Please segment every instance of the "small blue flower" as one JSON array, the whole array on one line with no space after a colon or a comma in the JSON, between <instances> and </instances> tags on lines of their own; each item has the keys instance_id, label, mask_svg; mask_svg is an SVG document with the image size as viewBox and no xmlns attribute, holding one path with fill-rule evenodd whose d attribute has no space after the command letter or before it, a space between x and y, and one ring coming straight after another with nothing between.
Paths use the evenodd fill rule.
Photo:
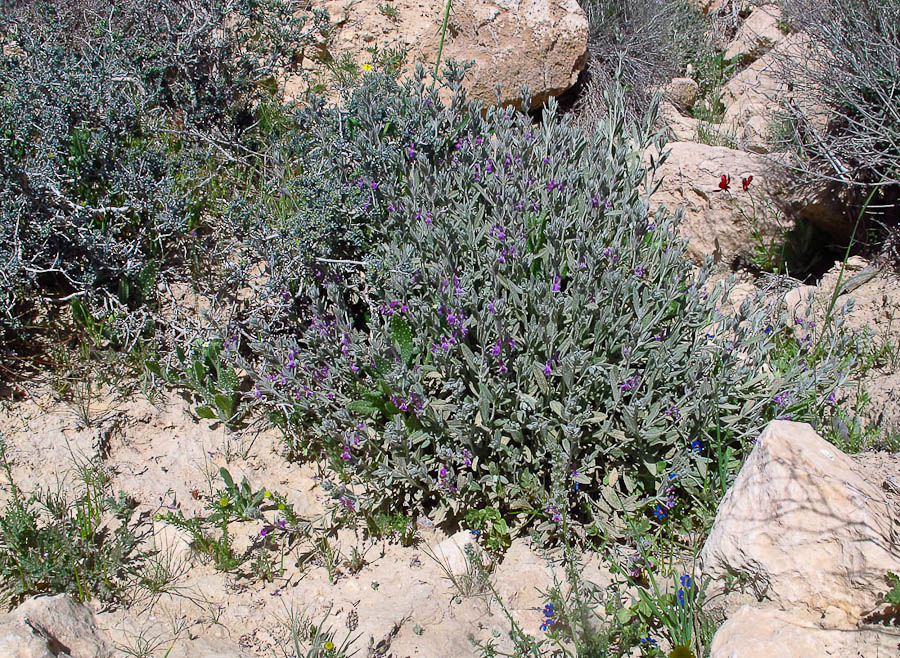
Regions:
<instances>
[{"instance_id":1,"label":"small blue flower","mask_svg":"<svg viewBox=\"0 0 900 658\"><path fill-rule=\"evenodd\" d=\"M555 610L553 603L549 603L544 606L543 613L545 617L553 617Z\"/></svg>"},{"instance_id":2,"label":"small blue flower","mask_svg":"<svg viewBox=\"0 0 900 658\"><path fill-rule=\"evenodd\" d=\"M659 505L657 505L654 510L654 514L657 519L660 520L664 519L667 515L667 513L663 507Z\"/></svg>"},{"instance_id":3,"label":"small blue flower","mask_svg":"<svg viewBox=\"0 0 900 658\"><path fill-rule=\"evenodd\" d=\"M641 638L640 639L640 643L652 645L658 645L657 640L654 639L648 635L647 637Z\"/></svg>"},{"instance_id":4,"label":"small blue flower","mask_svg":"<svg viewBox=\"0 0 900 658\"><path fill-rule=\"evenodd\" d=\"M685 605L685 598L684 589L680 588L677 595L678 605L682 607Z\"/></svg>"},{"instance_id":5,"label":"small blue flower","mask_svg":"<svg viewBox=\"0 0 900 658\"><path fill-rule=\"evenodd\" d=\"M699 453L702 449L702 443L699 439L695 439L691 444L691 449L695 452Z\"/></svg>"},{"instance_id":6,"label":"small blue flower","mask_svg":"<svg viewBox=\"0 0 900 658\"><path fill-rule=\"evenodd\" d=\"M692 583L692 580L690 575L684 574L686 575L682 575L680 580L681 584L684 588L690 588Z\"/></svg>"}]
</instances>

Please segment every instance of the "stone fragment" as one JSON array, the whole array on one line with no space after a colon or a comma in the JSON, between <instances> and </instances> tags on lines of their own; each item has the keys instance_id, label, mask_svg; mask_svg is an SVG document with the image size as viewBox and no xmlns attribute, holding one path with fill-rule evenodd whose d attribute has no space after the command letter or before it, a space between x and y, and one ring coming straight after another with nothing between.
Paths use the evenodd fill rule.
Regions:
<instances>
[{"instance_id":1,"label":"stone fragment","mask_svg":"<svg viewBox=\"0 0 900 658\"><path fill-rule=\"evenodd\" d=\"M522 85L528 85L534 107L571 87L587 63L588 19L576 0L461 0L454 2L442 53L442 61L473 62L464 82L469 96L491 106L497 102L496 87L501 86L500 104L520 104ZM311 7L328 9L334 25L327 44L321 44L304 55L309 58L322 56L323 50L332 61L339 61L348 53L359 66L369 64L368 49L400 48L406 52L405 72L409 75L420 61L427 71L433 70L437 57L446 2L442 1L394 0L391 4L393 19L378 8L384 5L380 0L364 0L349 4L341 0L312 0ZM286 95L295 97L303 94L302 80L295 78L287 82Z\"/></svg>"},{"instance_id":2,"label":"stone fragment","mask_svg":"<svg viewBox=\"0 0 900 658\"><path fill-rule=\"evenodd\" d=\"M684 214L679 229L688 240L688 253L698 261L711 254L715 260L730 264L738 257L748 258L757 243L752 236L755 228L767 243L791 226L777 214L762 212L766 205L760 197L783 198L788 183L766 158L760 155L719 146L710 146L694 142L675 142L667 145L670 154L658 173L663 177L661 185L651 198L652 205L665 204L671 212L683 208ZM731 178L727 191L719 187L723 175ZM753 180L747 191L743 190L742 179L753 175Z\"/></svg>"},{"instance_id":3,"label":"stone fragment","mask_svg":"<svg viewBox=\"0 0 900 658\"><path fill-rule=\"evenodd\" d=\"M699 93L699 84L691 78L683 77L673 79L664 89L664 95L670 102L678 108L684 110L690 109L694 104Z\"/></svg>"},{"instance_id":4,"label":"stone fragment","mask_svg":"<svg viewBox=\"0 0 900 658\"><path fill-rule=\"evenodd\" d=\"M469 553L476 559L480 559L483 567L489 564L488 556L482 552L473 533L467 530L463 530L456 533L447 539L434 546L432 550L433 555L442 566L455 576L471 573L473 565L470 565Z\"/></svg>"}]
</instances>

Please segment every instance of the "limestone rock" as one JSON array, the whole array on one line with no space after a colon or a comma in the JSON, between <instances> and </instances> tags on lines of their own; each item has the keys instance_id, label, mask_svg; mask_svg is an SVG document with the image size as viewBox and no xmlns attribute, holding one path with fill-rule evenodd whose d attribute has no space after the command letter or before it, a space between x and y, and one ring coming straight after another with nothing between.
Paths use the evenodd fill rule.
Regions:
<instances>
[{"instance_id":1,"label":"limestone rock","mask_svg":"<svg viewBox=\"0 0 900 658\"><path fill-rule=\"evenodd\" d=\"M751 195L782 198L788 185L763 156L718 146L710 146L693 142L676 142L668 145L670 155L658 172L664 177L661 186L651 198L652 205L666 204L672 212L682 207L685 213L679 230L689 239L688 252L694 259L701 260L710 253L716 260L731 263L736 257L750 255L754 246L751 219L766 241L788 227L779 217L760 212L758 217L753 214L753 207L761 209L765 204L758 202L754 205ZM730 191L722 191L719 186L722 175L731 176ZM742 189L741 178L751 176L754 180L746 192Z\"/></svg>"},{"instance_id":2,"label":"limestone rock","mask_svg":"<svg viewBox=\"0 0 900 658\"><path fill-rule=\"evenodd\" d=\"M36 597L26 601L12 612L0 618L0 655L4 658L111 658L112 654L105 642L98 634L93 615L90 610L67 595L63 594L50 597Z\"/></svg>"},{"instance_id":3,"label":"limestone rock","mask_svg":"<svg viewBox=\"0 0 900 658\"><path fill-rule=\"evenodd\" d=\"M820 628L816 622L796 610L784 611L744 606L719 628L712 641L710 658L757 658L762 655L768 658L856 658L897 655L900 650L900 637L872 630L857 632Z\"/></svg>"},{"instance_id":4,"label":"limestone rock","mask_svg":"<svg viewBox=\"0 0 900 658\"><path fill-rule=\"evenodd\" d=\"M727 573L747 575L759 596L774 602L783 609L795 608L817 618L825 618L831 628L854 628L862 615L876 605L878 593L884 588L886 572L900 570L900 549L896 541L892 512L879 487L867 480L856 464L805 424L774 420L764 431L719 508L714 525L701 554L704 575L719 579Z\"/></svg>"},{"instance_id":5,"label":"limestone rock","mask_svg":"<svg viewBox=\"0 0 900 658\"><path fill-rule=\"evenodd\" d=\"M769 140L770 124L766 117L759 115L754 115L747 119L744 125L742 135L740 136L739 145L744 149L753 152L763 154L769 153L770 149Z\"/></svg>"},{"instance_id":6,"label":"limestone rock","mask_svg":"<svg viewBox=\"0 0 900 658\"><path fill-rule=\"evenodd\" d=\"M481 558L483 567L489 564L488 556L483 553L478 545L474 535L468 529L456 533L433 547L432 553L441 565L454 575L464 575L471 571L468 552L477 558Z\"/></svg>"},{"instance_id":7,"label":"limestone rock","mask_svg":"<svg viewBox=\"0 0 900 658\"><path fill-rule=\"evenodd\" d=\"M670 102L663 100L660 104L660 115L668 130L670 138L674 141L691 141L696 139L698 130L699 121L683 114Z\"/></svg>"},{"instance_id":8,"label":"limestone rock","mask_svg":"<svg viewBox=\"0 0 900 658\"><path fill-rule=\"evenodd\" d=\"M522 86L527 84L535 106L564 91L574 84L587 61L588 20L577 0L462 0L454 2L441 60L453 59L458 62L472 61L474 65L464 82L470 96L492 106L497 100L495 86L501 85L501 104L519 104ZM416 63L422 62L426 70L432 70L436 60L445 8L444 1L393 0L390 15L385 14L381 1L312 0L312 8L327 8L335 27L328 44L320 44L317 53L324 48L334 62L348 53L360 66L369 63L367 49L401 48L407 52L405 71L409 73L415 70ZM288 81L286 92L289 96L300 94L299 81Z\"/></svg>"},{"instance_id":9,"label":"limestone rock","mask_svg":"<svg viewBox=\"0 0 900 658\"><path fill-rule=\"evenodd\" d=\"M731 59L737 57L744 63L749 63L760 57L786 36L779 28L779 22L781 15L780 9L777 5L771 4L755 8L747 19L741 24L734 38L729 45L724 55L725 59Z\"/></svg>"},{"instance_id":10,"label":"limestone rock","mask_svg":"<svg viewBox=\"0 0 900 658\"><path fill-rule=\"evenodd\" d=\"M688 109L693 106L699 93L699 86L697 82L690 78L674 78L664 89L664 94L667 99L678 108L683 109Z\"/></svg>"}]
</instances>

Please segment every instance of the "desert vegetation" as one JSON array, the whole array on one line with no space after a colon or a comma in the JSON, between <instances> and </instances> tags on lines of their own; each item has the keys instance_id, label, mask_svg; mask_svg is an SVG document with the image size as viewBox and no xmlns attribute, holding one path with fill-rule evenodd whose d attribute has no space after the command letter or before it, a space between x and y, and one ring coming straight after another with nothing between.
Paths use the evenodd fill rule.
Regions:
<instances>
[{"instance_id":1,"label":"desert vegetation","mask_svg":"<svg viewBox=\"0 0 900 658\"><path fill-rule=\"evenodd\" d=\"M104 464L79 462L69 491L34 490L15 480L3 449L5 508L0 516L0 592L10 608L32 595L64 592L111 606L131 606L167 592L176 570L148 541L154 522L185 532L196 556L220 571L267 583L284 574L286 557L301 551L338 576L364 567L362 556L336 556L332 533L351 526L404 545L416 543L417 522L473 531L481 548L500 561L512 538L527 536L563 565L562 577L547 594L540 635L527 634L509 613L511 633L501 641L473 640L473 656L708 656L714 626L694 564L715 512L765 425L776 418L806 422L845 450L898 446L892 429L866 425L861 380L874 367L896 368L899 348L848 328L833 301L819 321L796 319L763 290L732 304L735 280L688 257L678 212L650 204L667 151L659 122L659 88L674 76L695 76L705 119L719 115L723 77L741 64L723 59L711 19L690 2L584 0L590 26L588 74L581 99L566 113L551 99L538 115L510 107L485 107L466 98L465 66L451 61L404 76L396 62L345 69L333 77L329 100L314 93L286 101L283 81L332 29L327 13L290 0L3 2L0 29L0 368L9 405L39 381L76 407L89 427L91 399L100 392L152 397L175 390L190 401L192 414L238 433L275 428L281 438L280 460L320 465L329 497L325 516L310 519L265 482L236 481L225 467L218 472L198 516L171 509L139 515L130 493L113 491ZM786 106L779 136L790 141L795 171L845 189L848 213L866 220L844 255L863 247L897 261L897 191L900 184L900 15L896 3L861 0L787 0L785 27L810 35L814 55L789 70L795 89L820 97L829 113L826 124L812 124L797 105ZM292 613L288 656L352 656L351 640L318 620ZM454 586L504 602L474 553L469 574ZM619 584L605 590L582 578L581 561L599 552ZM759 261L784 276L783 244L765 244ZM235 533L250 523L257 533L247 550L234 548ZM378 10L393 23L397 12L387 3Z\"/></svg>"}]
</instances>

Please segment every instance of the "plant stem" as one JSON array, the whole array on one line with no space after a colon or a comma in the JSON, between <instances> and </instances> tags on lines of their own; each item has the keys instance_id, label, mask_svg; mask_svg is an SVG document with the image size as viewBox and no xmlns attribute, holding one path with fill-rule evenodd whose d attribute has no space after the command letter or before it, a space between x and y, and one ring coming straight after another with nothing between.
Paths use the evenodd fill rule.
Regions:
<instances>
[{"instance_id":1,"label":"plant stem","mask_svg":"<svg viewBox=\"0 0 900 658\"><path fill-rule=\"evenodd\" d=\"M438 78L439 66L445 41L445 37L449 21L449 17L452 3L452 0L447 0L442 24L440 41L436 60L431 90L433 90Z\"/></svg>"}]
</instances>

